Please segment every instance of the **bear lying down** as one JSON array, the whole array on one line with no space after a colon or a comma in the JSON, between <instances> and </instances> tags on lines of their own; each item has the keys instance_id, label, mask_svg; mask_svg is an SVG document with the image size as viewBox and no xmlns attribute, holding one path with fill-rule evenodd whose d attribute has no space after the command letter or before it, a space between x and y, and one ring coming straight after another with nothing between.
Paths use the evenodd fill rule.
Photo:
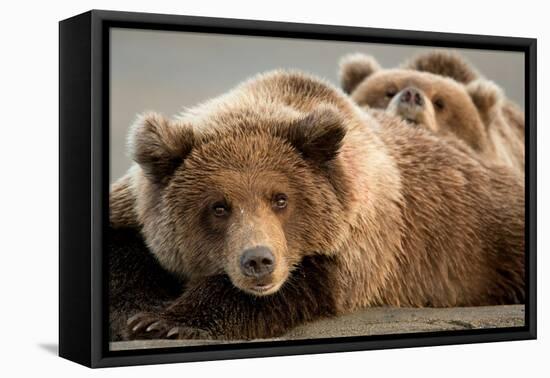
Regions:
<instances>
[{"instance_id":1,"label":"bear lying down","mask_svg":"<svg viewBox=\"0 0 550 378\"><path fill-rule=\"evenodd\" d=\"M125 300L113 299L112 316L117 317L112 327L120 326L123 309L130 316L126 338L194 338L247 339L279 336L298 324L371 306L463 306L517 303L524 301L524 189L521 182L503 166L490 169L453 146L423 130L410 128L397 117L363 112L341 92L323 81L300 74L278 71L258 76L220 97L188 111L172 121L154 113L139 117L130 134L131 155L137 164L116 185L111 194L111 230L138 229L159 265L186 284L178 297L176 286L164 290L156 301L149 297L171 280L157 277L159 269L143 255L144 248L136 247L154 272L110 272L117 285L128 285L117 293ZM149 284L136 284L140 274ZM110 268L124 270L124 262ZM155 301L149 307L141 301Z\"/></svg>"},{"instance_id":2,"label":"bear lying down","mask_svg":"<svg viewBox=\"0 0 550 378\"><path fill-rule=\"evenodd\" d=\"M459 55L436 51L418 56L400 68L382 69L373 57L360 54L352 54L342 59L340 73L341 86L358 105L376 109L384 109L390 113L401 117L413 126L422 127L437 135L462 141L485 161L507 165L514 168L523 176L524 170L524 116L517 106L505 98L501 89L492 82L480 77L478 73L466 62Z\"/></svg>"}]
</instances>

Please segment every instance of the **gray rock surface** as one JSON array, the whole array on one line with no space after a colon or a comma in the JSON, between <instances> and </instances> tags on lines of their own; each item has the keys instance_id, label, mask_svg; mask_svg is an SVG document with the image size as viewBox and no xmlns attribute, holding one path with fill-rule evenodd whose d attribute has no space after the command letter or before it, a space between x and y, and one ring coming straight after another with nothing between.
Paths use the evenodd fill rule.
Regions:
<instances>
[{"instance_id":1,"label":"gray rock surface","mask_svg":"<svg viewBox=\"0 0 550 378\"><path fill-rule=\"evenodd\" d=\"M407 333L487 328L515 327L524 326L525 313L523 305L507 305L501 306L450 308L371 308L335 318L324 319L297 327L282 337L274 339L261 339L256 341L290 340L320 338ZM125 350L215 344L248 342L237 340L233 341L203 340L138 340L109 343L111 350Z\"/></svg>"}]
</instances>

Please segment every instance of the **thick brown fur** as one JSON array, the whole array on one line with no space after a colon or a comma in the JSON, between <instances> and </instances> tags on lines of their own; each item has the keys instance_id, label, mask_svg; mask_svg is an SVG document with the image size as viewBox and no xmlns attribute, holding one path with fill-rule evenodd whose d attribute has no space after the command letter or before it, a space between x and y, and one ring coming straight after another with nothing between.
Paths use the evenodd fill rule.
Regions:
<instances>
[{"instance_id":1,"label":"thick brown fur","mask_svg":"<svg viewBox=\"0 0 550 378\"><path fill-rule=\"evenodd\" d=\"M401 116L412 124L423 127L440 136L458 138L466 142L484 160L510 166L516 169L522 175L524 171L524 129L523 114L515 104L506 99L500 88L493 83L481 77L473 67L456 53L437 51L420 55L396 69L381 69L373 57L360 54L354 54L342 59L340 73L341 86L361 106L379 109L387 109L390 113ZM417 105L403 101L403 95L409 90L419 94L422 98ZM357 72L363 73L362 78Z\"/></svg>"},{"instance_id":2,"label":"thick brown fur","mask_svg":"<svg viewBox=\"0 0 550 378\"><path fill-rule=\"evenodd\" d=\"M135 208L135 194L132 189L132 172L130 172L112 185L110 193L110 224L108 230L108 253L107 257L109 269L109 293L108 297L110 332L110 341L127 340L131 335L127 326L128 316L139 312L161 310L182 293L184 282L163 268L148 248L141 233L141 227L138 223Z\"/></svg>"},{"instance_id":3,"label":"thick brown fur","mask_svg":"<svg viewBox=\"0 0 550 378\"><path fill-rule=\"evenodd\" d=\"M224 95L188 111L172 121L151 113L138 119L130 135L131 150L139 164L120 182L128 191L116 190L116 197L134 198L132 225L137 223L148 246L163 267L186 281L186 290L165 309L146 310L129 318L129 332L134 339L155 337L245 339L279 336L294 326L323 317L346 313L372 305L445 307L521 303L524 299L524 193L522 181L506 167L492 167L464 152L458 141L446 141L422 129L413 129L399 118L380 112L370 114L361 110L344 94L323 81L298 73L278 71L256 77ZM242 251L257 245L269 246L275 257L274 272L260 282L269 289L258 290L258 280L243 275L238 268ZM284 192L284 208L276 200ZM133 203L112 198L112 203ZM150 142L161 151L149 149Z\"/></svg>"},{"instance_id":4,"label":"thick brown fur","mask_svg":"<svg viewBox=\"0 0 550 378\"><path fill-rule=\"evenodd\" d=\"M127 322L129 315L146 311L160 311L181 294L183 283L160 266L158 262L149 251L138 229L134 228L116 228L110 227L108 236L109 288L108 302L109 306L110 340L115 341L128 339L130 335L128 331Z\"/></svg>"},{"instance_id":5,"label":"thick brown fur","mask_svg":"<svg viewBox=\"0 0 550 378\"><path fill-rule=\"evenodd\" d=\"M482 79L481 74L476 70L472 64L458 53L444 50L435 50L430 52L420 54L402 64L401 68L430 73L450 78L460 83L469 84L478 79ZM524 114L518 105L507 99L501 102L502 108L502 112L506 122L512 126L522 143L524 143L525 130L524 121Z\"/></svg>"},{"instance_id":6,"label":"thick brown fur","mask_svg":"<svg viewBox=\"0 0 550 378\"><path fill-rule=\"evenodd\" d=\"M402 64L400 68L430 73L451 78L459 83L468 84L481 76L469 61L457 53L444 50L435 50L427 53L423 53L416 56Z\"/></svg>"}]
</instances>

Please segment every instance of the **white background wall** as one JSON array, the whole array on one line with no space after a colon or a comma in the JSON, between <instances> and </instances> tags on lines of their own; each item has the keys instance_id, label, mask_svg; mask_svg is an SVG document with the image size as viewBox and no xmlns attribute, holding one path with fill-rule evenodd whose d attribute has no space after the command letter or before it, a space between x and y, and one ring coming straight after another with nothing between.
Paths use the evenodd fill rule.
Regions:
<instances>
[{"instance_id":1,"label":"white background wall","mask_svg":"<svg viewBox=\"0 0 550 378\"><path fill-rule=\"evenodd\" d=\"M549 371L550 327L545 320L549 315L548 287L550 279L547 251L549 246L549 224L544 215L550 211L547 194L550 190L549 176L545 174L545 164L550 162L548 116L545 105L549 102L548 43L550 36L547 13L542 1L516 1L510 4L463 0L450 5L440 1L379 1L375 2L338 0L333 2L285 0L267 2L238 0L128 1L83 0L70 2L24 1L2 3L0 29L0 88L3 117L0 123L0 159L2 179L0 186L0 218L2 234L0 277L0 374L4 377L33 376L41 375L62 377L99 376L165 377L252 376L258 377L327 376L346 376L499 377L547 376ZM405 29L535 37L539 38L538 124L539 262L539 340L532 341L332 354L126 368L91 371L55 356L57 340L58 160L58 21L92 8L332 24Z\"/></svg>"}]
</instances>

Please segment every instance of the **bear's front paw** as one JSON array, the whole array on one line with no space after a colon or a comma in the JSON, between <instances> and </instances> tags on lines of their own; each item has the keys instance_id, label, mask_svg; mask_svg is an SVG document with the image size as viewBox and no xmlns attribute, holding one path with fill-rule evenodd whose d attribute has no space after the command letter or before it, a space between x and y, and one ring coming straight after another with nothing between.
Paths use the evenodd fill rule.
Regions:
<instances>
[{"instance_id":1,"label":"bear's front paw","mask_svg":"<svg viewBox=\"0 0 550 378\"><path fill-rule=\"evenodd\" d=\"M201 329L190 327L179 322L164 317L160 314L148 312L142 312L130 317L127 322L129 333L132 339L211 339L212 337L209 332Z\"/></svg>"}]
</instances>

